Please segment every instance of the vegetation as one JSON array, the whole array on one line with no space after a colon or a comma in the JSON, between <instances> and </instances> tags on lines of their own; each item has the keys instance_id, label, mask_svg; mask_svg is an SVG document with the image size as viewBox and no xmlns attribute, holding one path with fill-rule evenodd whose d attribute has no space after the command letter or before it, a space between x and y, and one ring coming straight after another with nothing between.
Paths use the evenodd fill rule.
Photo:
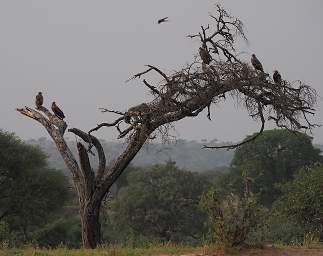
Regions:
<instances>
[{"instance_id":1,"label":"vegetation","mask_svg":"<svg viewBox=\"0 0 323 256\"><path fill-rule=\"evenodd\" d=\"M252 118L261 122L259 133L239 144L219 146L207 145L206 148L235 148L255 139L263 132L267 120L273 120L277 127L298 131L304 129L311 129L316 126L310 120L308 116L315 113L316 93L311 87L299 81L297 85L277 77L277 72L273 80L265 71L256 56L252 54L251 65L240 59L237 49L237 43L241 38L246 40L243 24L240 20L230 15L221 6L217 5L215 15L210 15L212 23L206 26L201 26L201 31L187 36L192 39L196 38L200 39L199 58L195 58L185 67L177 71L165 72L156 66L147 65L147 69L134 75L132 79L146 77L142 81L154 98L149 102L145 102L130 108L125 112L103 108L103 112L115 113L118 117L111 122L103 122L87 132L74 128L67 130L80 138L83 142L77 142L78 162L66 143L64 136L67 126L63 112L53 102L52 107L53 113L46 108L46 97L36 102L36 109L28 107L16 109L22 114L40 123L46 130L54 141L70 172L78 197L82 231L82 243L85 248L95 248L101 241L101 232L100 213L102 202L120 176L147 141L158 136L165 141L169 136L169 130L173 123L182 119L197 116L206 110L207 118L211 120L211 105L218 105L222 100L226 101L226 95L231 95L247 110ZM118 138L125 138L126 145L122 152L112 161L110 165L106 165L106 158L101 142L91 134L103 127L115 127L119 134ZM96 150L99 162L97 169L92 167L89 157L92 148ZM153 72L159 76L155 83L147 80Z\"/></svg>"},{"instance_id":2,"label":"vegetation","mask_svg":"<svg viewBox=\"0 0 323 256\"><path fill-rule=\"evenodd\" d=\"M296 175L294 179L281 187L282 191L282 195L275 203L275 207L279 212L282 215L288 218L306 231L305 235L316 235L317 240L323 239L323 166L313 166L313 167L301 169Z\"/></svg>"},{"instance_id":3,"label":"vegetation","mask_svg":"<svg viewBox=\"0 0 323 256\"><path fill-rule=\"evenodd\" d=\"M284 255L285 256L305 256L309 255L314 256L321 256L323 249L319 248L310 248L298 246L290 247L283 247L275 248L271 247L262 249L258 249L252 248L248 249L234 248L218 248L206 245L199 247L194 247L169 244L151 244L146 246L137 248L126 246L101 246L96 249L70 249L63 247L52 249L48 249L32 248L28 247L23 249L18 249L0 248L1 255L6 256L10 256L14 255L21 256L33 256L37 255L42 256L114 256L153 256L157 255L170 256L178 256L182 255L199 256L222 255L229 256L253 256L257 255L270 256Z\"/></svg>"},{"instance_id":4,"label":"vegetation","mask_svg":"<svg viewBox=\"0 0 323 256\"><path fill-rule=\"evenodd\" d=\"M215 151L207 150L201 150L203 145L211 143L214 145L223 145L223 143L217 143L216 140L206 141L191 141L180 139L176 141L166 144L155 142L157 143L150 143L144 146L142 150L138 153L131 163L133 166L142 167L152 166L158 164L163 164L170 160L175 161L178 167L184 169L198 172L206 170L213 170L216 168L220 168L223 166L229 166L233 156L233 150L220 149ZM56 168L65 171L68 176L68 170L66 170L66 166L55 145L52 141L44 137L35 140L28 140L27 143L34 145L39 145L44 152L48 155L48 163L50 167ZM121 151L123 147L122 142L110 142L99 139L105 151L110 153L107 156L107 161L113 160ZM75 141L67 141L68 146L71 148L73 153L78 153L72 149L76 149L76 145ZM90 159L97 164L97 159L90 156Z\"/></svg>"},{"instance_id":5,"label":"vegetation","mask_svg":"<svg viewBox=\"0 0 323 256\"><path fill-rule=\"evenodd\" d=\"M62 206L67 201L69 193L67 179L61 172L52 169L48 169L46 162L46 157L42 151L37 147L28 145L23 142L13 134L6 132L0 131L0 241L9 240L11 245L19 245L32 242L36 238L35 233L40 227L44 227L47 224L54 218L55 214L59 214L62 210Z\"/></svg>"},{"instance_id":6,"label":"vegetation","mask_svg":"<svg viewBox=\"0 0 323 256\"><path fill-rule=\"evenodd\" d=\"M211 241L221 246L230 247L242 246L248 243L253 243L260 244L263 237L258 237L256 242L250 240L252 233L257 233L258 229L262 229L261 225L263 221L261 214L261 210L257 205L255 200L246 188L245 194L241 199L237 196L233 194L221 198L218 192L214 189L212 189L202 196L201 203L202 208L205 209L209 217L209 228L211 237Z\"/></svg>"},{"instance_id":7,"label":"vegetation","mask_svg":"<svg viewBox=\"0 0 323 256\"><path fill-rule=\"evenodd\" d=\"M310 136L300 134L296 136L280 130L266 131L259 139L236 150L231 169L195 173L179 169L174 162L143 168L130 166L119 178L115 192L102 209L101 220L104 228L102 234L104 242L112 245L105 252L135 255L153 252L177 253L190 250L195 251L190 247L180 247L175 244L185 244L192 246L207 244L215 244L227 247L253 245L261 246L267 243L298 245L309 247L317 245L322 241L323 191L323 166L317 161L321 161L320 151L313 149ZM81 225L77 210L77 199L68 188L68 181L61 172L47 168L46 155L37 147L26 144L13 134L1 131L0 136L1 191L0 206L1 217L0 224L0 242L7 252L14 246L23 246L27 244L42 247L80 247ZM264 183L264 187L273 188L276 193L272 204L263 203L259 199L263 198L257 182L267 182L265 178L259 180L258 168L270 167L267 157L277 144L275 137L285 148L279 157L272 157L271 166L284 173L275 185L270 184L273 179L270 174L277 178L277 172L266 172L266 176L270 182ZM243 154L243 147L250 152L266 148L268 155L261 153L263 157L249 157ZM55 252L76 255L84 252L62 249ZM245 171L239 176L241 166L250 168L254 172ZM297 148L298 158L294 160L295 148ZM282 163L286 163L282 169L277 167ZM143 249L131 249L129 247L143 247ZM41 251L45 254L50 255L51 251ZM233 165L243 161L243 165ZM240 179L241 185L235 186ZM158 246L163 243L170 246ZM33 253L34 249L26 249ZM99 249L98 254L104 252Z\"/></svg>"},{"instance_id":8,"label":"vegetation","mask_svg":"<svg viewBox=\"0 0 323 256\"><path fill-rule=\"evenodd\" d=\"M270 206L281 194L281 190L277 184L283 184L293 179L295 173L301 168L305 166L309 166L317 162L322 162L323 158L320 154L320 150L312 146L312 138L305 134L301 133L292 133L287 130L267 130L258 139L252 142L245 144L236 150L231 165L231 170L227 181L241 196L243 193L243 175L244 171L252 181L251 191L258 197L260 203L266 206ZM251 134L246 140L253 136Z\"/></svg>"},{"instance_id":9,"label":"vegetation","mask_svg":"<svg viewBox=\"0 0 323 256\"><path fill-rule=\"evenodd\" d=\"M172 161L164 165L157 165L147 170L136 171L130 172L127 178L129 185L120 191L112 207L110 216L115 230L124 239L118 242L126 242L125 238L132 239L134 243L140 243L139 239L149 241L174 242L195 244L201 241L204 229L203 226L206 217L199 207L199 199L202 192L207 190L211 184L199 174L179 170ZM111 234L110 239L113 243L117 237L116 234Z\"/></svg>"}]
</instances>

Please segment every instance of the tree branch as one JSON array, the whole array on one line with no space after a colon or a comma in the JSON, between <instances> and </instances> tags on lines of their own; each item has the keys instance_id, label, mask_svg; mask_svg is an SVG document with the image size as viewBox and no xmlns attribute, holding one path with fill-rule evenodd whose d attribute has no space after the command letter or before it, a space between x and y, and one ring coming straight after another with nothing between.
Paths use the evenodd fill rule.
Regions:
<instances>
[{"instance_id":1,"label":"tree branch","mask_svg":"<svg viewBox=\"0 0 323 256\"><path fill-rule=\"evenodd\" d=\"M26 116L35 120L44 126L47 131L54 141L57 147L67 166L70 170L72 174L73 179L77 185L80 181L80 172L79 167L71 151L67 145L65 140L64 140L62 132L62 128L56 129L55 126L60 125L62 122L57 122L56 118L51 116L49 111L43 107L41 110L45 112L50 117L50 120L45 117L37 111L28 107L23 108L17 108L17 111ZM51 123L51 119L54 123Z\"/></svg>"},{"instance_id":2,"label":"tree branch","mask_svg":"<svg viewBox=\"0 0 323 256\"><path fill-rule=\"evenodd\" d=\"M79 129L75 128L72 128L68 130L68 131L73 133L83 139L83 141L84 141L92 145L93 144L98 154L99 164L96 174L96 181L99 182L104 174L106 169L106 159L104 151L102 146L99 140L94 136L84 132Z\"/></svg>"},{"instance_id":3,"label":"tree branch","mask_svg":"<svg viewBox=\"0 0 323 256\"><path fill-rule=\"evenodd\" d=\"M117 119L112 123L103 123L99 124L94 128L89 131L88 134L92 134L91 133L98 130L103 127L111 127L115 126L123 120L124 120L124 117L121 117Z\"/></svg>"},{"instance_id":4,"label":"tree branch","mask_svg":"<svg viewBox=\"0 0 323 256\"><path fill-rule=\"evenodd\" d=\"M230 149L234 149L242 145L250 142L254 140L263 133L265 125L265 119L263 114L261 105L258 106L258 111L260 111L256 114L259 115L261 120L261 127L258 133L245 140L240 143L236 144L221 146L209 146L205 145L201 148L219 149L221 149L225 148L229 150Z\"/></svg>"},{"instance_id":5,"label":"tree branch","mask_svg":"<svg viewBox=\"0 0 323 256\"><path fill-rule=\"evenodd\" d=\"M94 188L94 173L92 170L89 159L87 151L83 145L82 143L78 142L77 145L77 147L79 155L79 159L82 172L86 191L84 196L88 197L89 200L92 195Z\"/></svg>"}]
</instances>

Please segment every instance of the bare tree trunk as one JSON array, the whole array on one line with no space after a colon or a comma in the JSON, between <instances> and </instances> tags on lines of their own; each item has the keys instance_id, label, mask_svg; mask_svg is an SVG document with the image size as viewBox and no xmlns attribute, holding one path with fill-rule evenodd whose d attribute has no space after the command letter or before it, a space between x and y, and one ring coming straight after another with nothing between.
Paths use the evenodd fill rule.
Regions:
<instances>
[{"instance_id":1,"label":"bare tree trunk","mask_svg":"<svg viewBox=\"0 0 323 256\"><path fill-rule=\"evenodd\" d=\"M96 248L97 245L101 243L101 227L99 219L100 215L100 207L101 203L99 202L98 201L95 205L91 204L87 206L83 205L85 206L80 207L80 213L82 229L82 239L83 247L88 248Z\"/></svg>"},{"instance_id":2,"label":"bare tree trunk","mask_svg":"<svg viewBox=\"0 0 323 256\"><path fill-rule=\"evenodd\" d=\"M82 237L83 247L88 248L94 248L101 242L100 219L99 221L101 204L104 197L109 191L111 187L143 145L153 130L148 129L144 126L134 132L130 140L128 145L125 149L115 160L110 168L106 168L106 158L101 144L97 138L76 128L69 129L69 131L81 138L85 142L92 146L88 149L80 142L77 143L79 161L76 160L64 139L64 135L67 125L64 121L51 113L47 108L40 106L36 110L26 107L22 109L16 109L22 114L36 120L44 126L54 141L57 147L72 175L73 181L79 198L79 202L82 231ZM88 155L93 145L96 150L99 162L97 170L92 169Z\"/></svg>"},{"instance_id":3,"label":"bare tree trunk","mask_svg":"<svg viewBox=\"0 0 323 256\"><path fill-rule=\"evenodd\" d=\"M210 105L216 103L228 93L236 96L238 101L242 103L249 112L250 116L261 121L260 131L246 140L233 145L215 146L204 146L204 148L236 148L255 139L263 132L266 120L265 114L269 115L267 120L274 120L277 126L293 130L310 129L316 126L308 120L308 114L315 114L316 91L301 82L297 88L291 83L285 80L279 85L273 82L267 73L255 70L238 59L235 47L236 35L245 38L241 21L229 15L217 4L217 17L211 16L216 22L216 29L210 33L209 26L205 27L201 26L203 32L193 35L189 35L190 38L200 38L204 55L208 54L207 58L200 56L202 60L201 67L196 66L200 61L195 59L193 63L169 76L155 66L147 65L148 69L135 75L130 79L139 78L150 72L157 72L162 78L162 83L158 82L155 86L144 79L143 83L148 87L155 99L149 103L144 103L131 108L126 112L105 109L101 111L114 113L120 116L111 123L101 123L87 133L76 128L68 129L88 144L87 150L81 142L77 143L79 162L75 159L64 138L64 134L67 127L65 121L49 111L46 107L37 105L37 110L28 107L16 109L22 114L37 121L44 126L54 141L72 175L72 178L80 200L80 212L82 224L83 246L87 248L94 248L101 241L100 234L99 213L102 200L125 169L149 138L155 138L151 135L157 128L163 137L168 135L169 124L185 118L198 116L206 107L208 111L207 117L211 120ZM115 127L119 133L118 138L126 138L127 146L107 167L105 155L103 148L98 139L90 134L102 127ZM96 170L92 169L87 153L95 154L91 150L94 145L97 152L99 164ZM303 118L305 124L300 123ZM212 56L209 51L212 47ZM124 124L126 128L122 130Z\"/></svg>"}]
</instances>

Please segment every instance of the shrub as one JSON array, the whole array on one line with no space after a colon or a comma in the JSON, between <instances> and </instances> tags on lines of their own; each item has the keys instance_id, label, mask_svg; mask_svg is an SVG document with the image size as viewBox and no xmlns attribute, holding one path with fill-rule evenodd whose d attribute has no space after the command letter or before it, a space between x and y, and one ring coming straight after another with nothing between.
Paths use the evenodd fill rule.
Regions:
<instances>
[{"instance_id":1,"label":"shrub","mask_svg":"<svg viewBox=\"0 0 323 256\"><path fill-rule=\"evenodd\" d=\"M264 210L257 206L255 198L248 190L246 185L246 190L243 197L241 198L232 193L224 197L223 198L217 190L213 188L202 195L200 203L201 207L208 213L209 220L211 240L223 246L230 247L241 246L247 243L256 244L258 245L262 243L263 237L262 233L263 223L261 216Z\"/></svg>"}]
</instances>

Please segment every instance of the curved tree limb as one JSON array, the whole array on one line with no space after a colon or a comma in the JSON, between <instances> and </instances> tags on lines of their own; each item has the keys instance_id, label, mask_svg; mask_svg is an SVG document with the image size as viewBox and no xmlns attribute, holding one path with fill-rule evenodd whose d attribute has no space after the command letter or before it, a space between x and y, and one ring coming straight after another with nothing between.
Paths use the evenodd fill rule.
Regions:
<instances>
[{"instance_id":1,"label":"curved tree limb","mask_svg":"<svg viewBox=\"0 0 323 256\"><path fill-rule=\"evenodd\" d=\"M90 144L93 144L96 149L98 154L99 164L96 174L96 179L97 181L101 180L101 179L105 172L106 168L106 157L102 146L99 140L94 136L84 132L79 129L75 128L72 128L68 130L68 131L73 133L79 137L83 139L82 140Z\"/></svg>"},{"instance_id":2,"label":"curved tree limb","mask_svg":"<svg viewBox=\"0 0 323 256\"><path fill-rule=\"evenodd\" d=\"M83 145L82 143L78 142L77 145L77 147L79 155L80 164L83 176L83 178L85 186L85 192L84 196L85 200L90 200L93 193L94 187L94 173L91 167L91 166L87 151Z\"/></svg>"},{"instance_id":3,"label":"curved tree limb","mask_svg":"<svg viewBox=\"0 0 323 256\"><path fill-rule=\"evenodd\" d=\"M261 127L259 131L259 132L247 139L242 141L242 142L236 144L220 146L210 146L204 145L203 148L217 149L221 149L225 148L229 150L230 149L234 149L242 145L250 142L254 140L262 134L264 130L265 124L265 119L262 110L262 108L259 104L258 109L258 111L257 116L258 114L261 120Z\"/></svg>"},{"instance_id":4,"label":"curved tree limb","mask_svg":"<svg viewBox=\"0 0 323 256\"><path fill-rule=\"evenodd\" d=\"M78 165L77 161L76 161L63 136L62 132L65 128L67 126L65 122L61 120L57 120L57 118L49 112L46 108L42 107L40 110L44 112L49 118L48 119L43 115L39 112L29 107L23 108L17 108L17 111L26 116L33 119L42 124L52 138L56 145L58 150L63 158L65 163L71 172L74 183L79 193L83 193L82 183L81 178L81 172Z\"/></svg>"}]
</instances>

